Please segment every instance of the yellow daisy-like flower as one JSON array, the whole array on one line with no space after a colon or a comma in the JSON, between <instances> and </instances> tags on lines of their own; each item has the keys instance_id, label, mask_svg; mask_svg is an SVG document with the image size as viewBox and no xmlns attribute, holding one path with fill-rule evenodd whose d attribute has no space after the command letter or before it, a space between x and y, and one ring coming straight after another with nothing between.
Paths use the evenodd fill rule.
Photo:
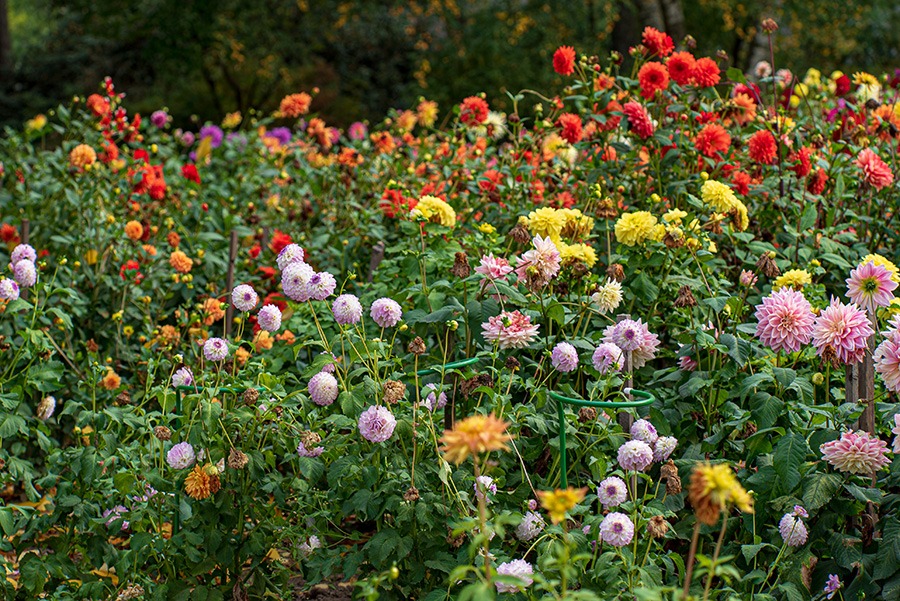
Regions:
<instances>
[{"instance_id":1,"label":"yellow daisy-like flower","mask_svg":"<svg viewBox=\"0 0 900 601\"><path fill-rule=\"evenodd\" d=\"M566 224L567 219L565 213L549 207L543 207L535 211L530 212L527 219L527 226L532 235L538 235L542 237L548 237L555 242L559 241L563 228Z\"/></svg>"},{"instance_id":2,"label":"yellow daisy-like flower","mask_svg":"<svg viewBox=\"0 0 900 601\"><path fill-rule=\"evenodd\" d=\"M801 288L812 283L811 274L803 269L792 269L777 277L773 283L773 290L777 290L784 287L791 287L797 290L803 289Z\"/></svg>"},{"instance_id":3,"label":"yellow daisy-like flower","mask_svg":"<svg viewBox=\"0 0 900 601\"><path fill-rule=\"evenodd\" d=\"M236 127L240 124L242 120L242 116L240 111L235 111L237 112L228 113L222 122L222 126L227 129L231 129Z\"/></svg>"},{"instance_id":4,"label":"yellow daisy-like flower","mask_svg":"<svg viewBox=\"0 0 900 601\"><path fill-rule=\"evenodd\" d=\"M436 102L422 99L417 106L417 117L420 124L425 127L430 127L434 125L438 114L438 106Z\"/></svg>"},{"instance_id":5,"label":"yellow daisy-like flower","mask_svg":"<svg viewBox=\"0 0 900 601\"><path fill-rule=\"evenodd\" d=\"M730 212L738 203L738 199L730 187L717 181L711 179L704 182L701 188L701 196L704 203L711 206L717 211L724 213Z\"/></svg>"},{"instance_id":6,"label":"yellow daisy-like flower","mask_svg":"<svg viewBox=\"0 0 900 601\"><path fill-rule=\"evenodd\" d=\"M617 241L628 246L633 246L643 243L648 240L657 240L659 233L656 228L658 223L657 218L647 211L640 211L632 213L624 213L615 224L615 233Z\"/></svg>"},{"instance_id":7,"label":"yellow daisy-like flower","mask_svg":"<svg viewBox=\"0 0 900 601\"><path fill-rule=\"evenodd\" d=\"M37 131L41 130L46 126L48 121L46 116L42 114L38 114L33 118L27 121L26 122L25 127L27 131Z\"/></svg>"},{"instance_id":8,"label":"yellow daisy-like flower","mask_svg":"<svg viewBox=\"0 0 900 601\"><path fill-rule=\"evenodd\" d=\"M718 520L721 511L732 504L745 513L753 513L753 500L734 475L729 466L725 464L712 465L705 463L697 466L691 475L688 498L695 511L698 521L707 525L714 525Z\"/></svg>"},{"instance_id":9,"label":"yellow daisy-like flower","mask_svg":"<svg viewBox=\"0 0 900 601\"><path fill-rule=\"evenodd\" d=\"M900 270L896 265L886 258L878 254L867 254L859 263L859 265L863 265L869 262L872 262L876 265L885 267L890 272L892 281L900 283Z\"/></svg>"},{"instance_id":10,"label":"yellow daisy-like flower","mask_svg":"<svg viewBox=\"0 0 900 601\"><path fill-rule=\"evenodd\" d=\"M878 85L879 83L877 77L869 73L860 71L853 74L852 78L854 85Z\"/></svg>"},{"instance_id":11,"label":"yellow daisy-like flower","mask_svg":"<svg viewBox=\"0 0 900 601\"><path fill-rule=\"evenodd\" d=\"M666 222L672 224L680 224L683 218L687 217L687 212L676 208L677 209L672 209L665 213L661 218Z\"/></svg>"},{"instance_id":12,"label":"yellow daisy-like flower","mask_svg":"<svg viewBox=\"0 0 900 601\"><path fill-rule=\"evenodd\" d=\"M740 231L745 231L749 225L749 219L747 207L742 201L737 200L732 212L732 220L734 227Z\"/></svg>"},{"instance_id":13,"label":"yellow daisy-like flower","mask_svg":"<svg viewBox=\"0 0 900 601\"><path fill-rule=\"evenodd\" d=\"M557 489L553 491L536 491L542 506L548 513L553 523L557 524L565 519L566 512L570 510L583 500L587 492L587 488L576 489L571 487L566 489Z\"/></svg>"},{"instance_id":14,"label":"yellow daisy-like flower","mask_svg":"<svg viewBox=\"0 0 900 601\"><path fill-rule=\"evenodd\" d=\"M441 199L434 196L427 195L420 198L417 205L411 212L411 217L420 217L429 221L435 222L447 227L453 227L456 222L456 213L450 205Z\"/></svg>"},{"instance_id":15,"label":"yellow daisy-like flower","mask_svg":"<svg viewBox=\"0 0 900 601\"><path fill-rule=\"evenodd\" d=\"M442 448L445 460L460 464L470 455L474 456L487 452L499 450L507 450L507 442L513 437L505 432L509 424L495 417L491 414L486 415L476 414L457 422L452 430L446 430L440 441L444 444Z\"/></svg>"},{"instance_id":16,"label":"yellow daisy-like flower","mask_svg":"<svg viewBox=\"0 0 900 601\"><path fill-rule=\"evenodd\" d=\"M585 264L588 268L592 268L597 263L597 255L594 249L590 246L586 244L580 243L570 245L563 243L559 243L558 246L560 253L560 257L563 262L574 262L579 261Z\"/></svg>"}]
</instances>

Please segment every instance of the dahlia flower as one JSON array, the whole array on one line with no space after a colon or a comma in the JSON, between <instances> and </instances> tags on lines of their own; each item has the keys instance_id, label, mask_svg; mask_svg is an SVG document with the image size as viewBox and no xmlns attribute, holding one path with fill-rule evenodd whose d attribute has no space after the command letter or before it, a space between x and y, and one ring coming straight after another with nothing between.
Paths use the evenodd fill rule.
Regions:
<instances>
[{"instance_id":1,"label":"dahlia flower","mask_svg":"<svg viewBox=\"0 0 900 601\"><path fill-rule=\"evenodd\" d=\"M429 221L438 223L446 227L453 227L456 222L456 214L453 208L445 201L434 196L427 195L420 198L415 206L410 213L411 218L422 218Z\"/></svg>"},{"instance_id":2,"label":"dahlia flower","mask_svg":"<svg viewBox=\"0 0 900 601\"><path fill-rule=\"evenodd\" d=\"M497 341L501 349L518 348L526 348L538 334L539 325L532 325L529 317L516 310L512 312L504 312L499 315L490 318L482 326L484 338L489 341Z\"/></svg>"},{"instance_id":3,"label":"dahlia flower","mask_svg":"<svg viewBox=\"0 0 900 601\"><path fill-rule=\"evenodd\" d=\"M653 452L650 446L645 442L638 440L632 440L625 443L619 447L617 455L618 462L623 469L627 471L642 471L651 465L653 461Z\"/></svg>"},{"instance_id":4,"label":"dahlia flower","mask_svg":"<svg viewBox=\"0 0 900 601\"><path fill-rule=\"evenodd\" d=\"M22 243L24 244L18 244L12 251L10 257L10 263L14 265L22 260L27 260L33 263L37 260L37 254L35 250L31 245Z\"/></svg>"},{"instance_id":5,"label":"dahlia flower","mask_svg":"<svg viewBox=\"0 0 900 601\"><path fill-rule=\"evenodd\" d=\"M832 297L831 304L816 317L813 332L812 340L819 356L824 357L833 353L840 364L852 364L862 361L867 350L868 338L874 334L867 316L854 304L845 305Z\"/></svg>"},{"instance_id":6,"label":"dahlia flower","mask_svg":"<svg viewBox=\"0 0 900 601\"><path fill-rule=\"evenodd\" d=\"M625 103L621 110L628 121L630 129L642 139L646 139L653 135L655 127L652 120L645 107L635 101Z\"/></svg>"},{"instance_id":7,"label":"dahlia flower","mask_svg":"<svg viewBox=\"0 0 900 601\"><path fill-rule=\"evenodd\" d=\"M306 284L315 274L314 270L307 264L301 261L293 261L286 264L282 272L281 286L286 296L291 299L298 302L306 302L309 298L307 294L307 289Z\"/></svg>"},{"instance_id":8,"label":"dahlia flower","mask_svg":"<svg viewBox=\"0 0 900 601\"><path fill-rule=\"evenodd\" d=\"M19 286L15 281L9 278L0 279L0 300L11 301L18 299L20 294Z\"/></svg>"},{"instance_id":9,"label":"dahlia flower","mask_svg":"<svg viewBox=\"0 0 900 601\"><path fill-rule=\"evenodd\" d=\"M232 292L232 304L238 311L245 312L251 311L258 304L258 296L251 285L242 284L235 287Z\"/></svg>"},{"instance_id":10,"label":"dahlia flower","mask_svg":"<svg viewBox=\"0 0 900 601\"><path fill-rule=\"evenodd\" d=\"M382 406L371 406L360 415L358 422L358 428L361 435L367 440L374 443L384 442L390 438L396 426L396 420L392 413L386 408Z\"/></svg>"},{"instance_id":11,"label":"dahlia flower","mask_svg":"<svg viewBox=\"0 0 900 601\"><path fill-rule=\"evenodd\" d=\"M505 258L496 258L491 254L482 256L479 266L475 267L474 271L486 278L482 282L482 287L486 287L489 281L501 280L514 270Z\"/></svg>"},{"instance_id":12,"label":"dahlia flower","mask_svg":"<svg viewBox=\"0 0 900 601\"><path fill-rule=\"evenodd\" d=\"M188 367L184 366L175 371L172 377L172 386L176 388L180 386L191 386L194 382L194 377L192 372Z\"/></svg>"},{"instance_id":13,"label":"dahlia flower","mask_svg":"<svg viewBox=\"0 0 900 601\"><path fill-rule=\"evenodd\" d=\"M299 545L298 546L300 552L304 557L308 557L317 549L322 547L320 540L317 536L311 535L308 539Z\"/></svg>"},{"instance_id":14,"label":"dahlia flower","mask_svg":"<svg viewBox=\"0 0 900 601\"><path fill-rule=\"evenodd\" d=\"M803 521L791 513L786 513L781 519L779 523L779 533L786 544L791 547L799 547L806 543L808 536L807 528Z\"/></svg>"},{"instance_id":15,"label":"dahlia flower","mask_svg":"<svg viewBox=\"0 0 900 601\"><path fill-rule=\"evenodd\" d=\"M605 314L613 311L618 308L623 298L621 282L608 278L606 283L597 290L591 297L592 301L597 305L601 314Z\"/></svg>"},{"instance_id":16,"label":"dahlia flower","mask_svg":"<svg viewBox=\"0 0 900 601\"><path fill-rule=\"evenodd\" d=\"M487 503L490 503L490 498L485 496L485 493L492 495L496 494L498 489L492 478L488 476L478 476L473 486L476 498L476 499L481 500L484 496Z\"/></svg>"},{"instance_id":17,"label":"dahlia flower","mask_svg":"<svg viewBox=\"0 0 900 601\"><path fill-rule=\"evenodd\" d=\"M647 211L639 211L631 213L625 213L618 219L614 227L616 239L619 243L629 246L634 246L648 241L657 241L661 239L665 230L664 226L658 226L658 219Z\"/></svg>"},{"instance_id":18,"label":"dahlia flower","mask_svg":"<svg viewBox=\"0 0 900 601\"><path fill-rule=\"evenodd\" d=\"M217 337L213 337L205 340L203 347L203 353L206 360L214 362L221 361L227 358L229 353L228 344L225 340Z\"/></svg>"},{"instance_id":19,"label":"dahlia flower","mask_svg":"<svg viewBox=\"0 0 900 601\"><path fill-rule=\"evenodd\" d=\"M257 315L257 322L261 329L270 332L275 332L280 328L282 320L282 314L280 310L277 306L271 304L267 304L260 309Z\"/></svg>"},{"instance_id":20,"label":"dahlia flower","mask_svg":"<svg viewBox=\"0 0 900 601\"><path fill-rule=\"evenodd\" d=\"M664 462L669 458L676 448L678 441L675 437L663 436L658 438L653 445L653 460L656 462Z\"/></svg>"},{"instance_id":21,"label":"dahlia flower","mask_svg":"<svg viewBox=\"0 0 900 601\"><path fill-rule=\"evenodd\" d=\"M756 335L762 343L777 352L781 350L795 352L812 339L814 320L811 306L802 293L791 288L782 288L762 300L755 313L758 320Z\"/></svg>"},{"instance_id":22,"label":"dahlia flower","mask_svg":"<svg viewBox=\"0 0 900 601\"><path fill-rule=\"evenodd\" d=\"M522 585L516 585L508 584L497 581L495 585L498 593L515 593L520 591L529 586L533 583L533 568L531 564L524 560L520 559L516 559L511 561L502 563L496 568L497 575L510 576L520 579L523 583Z\"/></svg>"},{"instance_id":23,"label":"dahlia flower","mask_svg":"<svg viewBox=\"0 0 900 601\"><path fill-rule=\"evenodd\" d=\"M336 298L332 304L332 312L337 323L341 325L348 325L358 323L362 317L363 309L357 297L352 294L342 294Z\"/></svg>"},{"instance_id":24,"label":"dahlia flower","mask_svg":"<svg viewBox=\"0 0 900 601\"><path fill-rule=\"evenodd\" d=\"M843 433L839 439L822 444L820 448L824 459L841 472L867 476L873 475L879 470L889 465L891 461L887 458L887 443L862 431L855 432L848 431Z\"/></svg>"},{"instance_id":25,"label":"dahlia flower","mask_svg":"<svg viewBox=\"0 0 900 601\"><path fill-rule=\"evenodd\" d=\"M383 328L396 326L402 318L402 310L399 304L394 300L387 298L381 298L373 302L370 309L370 315L377 325Z\"/></svg>"},{"instance_id":26,"label":"dahlia flower","mask_svg":"<svg viewBox=\"0 0 900 601\"><path fill-rule=\"evenodd\" d=\"M577 350L570 343L564 342L559 342L553 349L551 355L551 363L554 368L561 372L565 373L573 371L577 369L579 360Z\"/></svg>"},{"instance_id":27,"label":"dahlia flower","mask_svg":"<svg viewBox=\"0 0 900 601\"><path fill-rule=\"evenodd\" d=\"M534 508L526 513L522 520L516 528L516 537L522 541L530 541L537 537L545 527L545 523L540 514L533 512L536 507L536 503Z\"/></svg>"},{"instance_id":28,"label":"dahlia flower","mask_svg":"<svg viewBox=\"0 0 900 601\"><path fill-rule=\"evenodd\" d=\"M848 288L847 296L860 307L869 311L873 311L878 307L888 306L894 297L893 291L899 286L891 277L891 273L884 265L877 265L874 261L869 261L852 270L849 277L846 281Z\"/></svg>"},{"instance_id":29,"label":"dahlia flower","mask_svg":"<svg viewBox=\"0 0 900 601\"><path fill-rule=\"evenodd\" d=\"M310 399L316 404L322 406L326 406L331 404L336 400L339 390L337 381L333 375L325 371L321 371L312 377L308 384L308 391L310 395Z\"/></svg>"},{"instance_id":30,"label":"dahlia flower","mask_svg":"<svg viewBox=\"0 0 900 601\"><path fill-rule=\"evenodd\" d=\"M438 385L434 383L428 383L425 387L432 391L426 397L423 403L426 408L430 411L434 411L442 408L446 405L447 399L445 392L439 391Z\"/></svg>"},{"instance_id":31,"label":"dahlia flower","mask_svg":"<svg viewBox=\"0 0 900 601\"><path fill-rule=\"evenodd\" d=\"M37 277L37 272L34 263L27 259L23 259L14 264L13 269L13 277L20 287L27 288L32 286L35 284Z\"/></svg>"},{"instance_id":32,"label":"dahlia flower","mask_svg":"<svg viewBox=\"0 0 900 601\"><path fill-rule=\"evenodd\" d=\"M655 428L649 420L641 419L637 419L632 425L630 429L630 434L634 440L640 440L652 446L656 442L659 437Z\"/></svg>"},{"instance_id":33,"label":"dahlia flower","mask_svg":"<svg viewBox=\"0 0 900 601\"><path fill-rule=\"evenodd\" d=\"M105 524L108 527L112 526L116 521L123 518L127 513L128 509L121 505L119 505L112 508L108 508L104 510L101 517L103 518L107 518ZM121 530L124 531L128 529L130 525L129 521L123 519L121 526Z\"/></svg>"},{"instance_id":34,"label":"dahlia flower","mask_svg":"<svg viewBox=\"0 0 900 601\"><path fill-rule=\"evenodd\" d=\"M654 358L659 344L659 340L657 335L649 332L647 325L641 319L635 320L627 319L608 326L604 331L603 342L614 344L624 351L632 351L632 367L638 369Z\"/></svg>"},{"instance_id":35,"label":"dahlia flower","mask_svg":"<svg viewBox=\"0 0 900 601\"><path fill-rule=\"evenodd\" d=\"M336 287L336 281L333 275L328 272L320 272L314 274L306 283L303 296L315 300L324 300L330 296L334 291Z\"/></svg>"},{"instance_id":36,"label":"dahlia flower","mask_svg":"<svg viewBox=\"0 0 900 601\"><path fill-rule=\"evenodd\" d=\"M296 262L304 262L304 251L299 245L292 243L285 245L279 253L276 259L276 263L280 271L284 271L289 264Z\"/></svg>"},{"instance_id":37,"label":"dahlia flower","mask_svg":"<svg viewBox=\"0 0 900 601\"><path fill-rule=\"evenodd\" d=\"M841 587L843 586L839 578L836 574L829 574L828 577L827 582L822 592L825 593L827 599L831 600Z\"/></svg>"},{"instance_id":38,"label":"dahlia flower","mask_svg":"<svg viewBox=\"0 0 900 601\"><path fill-rule=\"evenodd\" d=\"M869 148L864 148L859 154L855 162L862 172L864 181L876 190L880 190L893 184L894 177L890 168L874 151Z\"/></svg>"},{"instance_id":39,"label":"dahlia flower","mask_svg":"<svg viewBox=\"0 0 900 601\"><path fill-rule=\"evenodd\" d=\"M634 525L630 518L625 514L617 512L612 512L605 517L601 523L600 528L600 534L602 541L616 547L622 547L631 543L634 533Z\"/></svg>"},{"instance_id":40,"label":"dahlia flower","mask_svg":"<svg viewBox=\"0 0 900 601\"><path fill-rule=\"evenodd\" d=\"M900 413L893 415L894 427L891 431L895 436L892 449L895 454L900 454Z\"/></svg>"},{"instance_id":41,"label":"dahlia flower","mask_svg":"<svg viewBox=\"0 0 900 601\"><path fill-rule=\"evenodd\" d=\"M887 389L893 392L900 392L900 333L893 331L876 349L873 356L875 371L881 375Z\"/></svg>"},{"instance_id":42,"label":"dahlia flower","mask_svg":"<svg viewBox=\"0 0 900 601\"><path fill-rule=\"evenodd\" d=\"M181 442L171 447L167 453L166 459L169 466L175 469L184 469L193 465L196 459L196 455L190 443L186 442Z\"/></svg>"},{"instance_id":43,"label":"dahlia flower","mask_svg":"<svg viewBox=\"0 0 900 601\"><path fill-rule=\"evenodd\" d=\"M602 376L614 371L620 371L624 365L624 356L622 350L614 344L610 343L601 343L594 351L592 357L592 364Z\"/></svg>"},{"instance_id":44,"label":"dahlia flower","mask_svg":"<svg viewBox=\"0 0 900 601\"><path fill-rule=\"evenodd\" d=\"M516 273L520 281L524 283L530 290L537 290L545 286L559 273L561 261L560 254L556 246L549 237L543 238L539 236L535 236L532 242L534 248L522 254L517 260Z\"/></svg>"},{"instance_id":45,"label":"dahlia flower","mask_svg":"<svg viewBox=\"0 0 900 601\"><path fill-rule=\"evenodd\" d=\"M620 505L626 501L627 497L627 488L625 482L620 478L616 476L612 476L602 480L597 489L597 496L604 509L608 509Z\"/></svg>"}]
</instances>

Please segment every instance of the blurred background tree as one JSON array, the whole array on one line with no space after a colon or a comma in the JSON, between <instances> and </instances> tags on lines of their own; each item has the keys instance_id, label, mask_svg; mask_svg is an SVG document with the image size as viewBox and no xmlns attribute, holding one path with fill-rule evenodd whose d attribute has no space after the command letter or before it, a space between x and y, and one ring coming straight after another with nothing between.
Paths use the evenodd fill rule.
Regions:
<instances>
[{"instance_id":1,"label":"blurred background tree","mask_svg":"<svg viewBox=\"0 0 900 601\"><path fill-rule=\"evenodd\" d=\"M880 71L900 64L900 4L893 0L830 2L815 0L215 0L0 0L0 123L17 124L71 96L90 94L107 74L129 95L132 108L144 112L167 106L179 124L186 125L192 117L217 120L226 113L255 107L271 111L285 93L320 88L313 107L331 122L342 126L359 119L379 119L391 108L409 108L421 95L438 101L444 110L466 96L484 91L495 107L508 108L505 92L529 88L548 91L562 82L550 68L550 58L557 45L573 45L578 52L603 57L614 48L626 54L647 24L666 30L679 42L686 33L696 37L698 53L712 55L724 49L731 64L746 69L768 55L767 43L757 30L761 19L770 16L778 21L776 64L801 72L808 68Z\"/></svg>"}]
</instances>

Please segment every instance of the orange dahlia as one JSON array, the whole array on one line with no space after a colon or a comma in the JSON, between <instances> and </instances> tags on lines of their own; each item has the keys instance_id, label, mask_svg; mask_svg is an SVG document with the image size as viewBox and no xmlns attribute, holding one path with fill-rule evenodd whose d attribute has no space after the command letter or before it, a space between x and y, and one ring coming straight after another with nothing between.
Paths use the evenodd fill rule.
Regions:
<instances>
[{"instance_id":1,"label":"orange dahlia","mask_svg":"<svg viewBox=\"0 0 900 601\"><path fill-rule=\"evenodd\" d=\"M305 114L309 111L312 98L309 94L303 92L295 94L291 94L283 98L280 104L279 110L282 115L287 118L296 118Z\"/></svg>"},{"instance_id":2,"label":"orange dahlia","mask_svg":"<svg viewBox=\"0 0 900 601\"><path fill-rule=\"evenodd\" d=\"M90 146L85 144L81 144L72 149L69 155L70 164L74 167L82 169L91 165L97 160L97 155L95 150Z\"/></svg>"},{"instance_id":3,"label":"orange dahlia","mask_svg":"<svg viewBox=\"0 0 900 601\"><path fill-rule=\"evenodd\" d=\"M190 272L194 263L183 251L176 250L171 253L169 260L170 265L177 271L180 273L186 274Z\"/></svg>"},{"instance_id":4,"label":"orange dahlia","mask_svg":"<svg viewBox=\"0 0 900 601\"><path fill-rule=\"evenodd\" d=\"M507 442L513 437L505 432L509 424L497 418L493 414L485 415L477 414L457 422L452 430L446 430L441 440L444 444L443 451L446 459L460 465L469 455L476 455L487 452L507 449Z\"/></svg>"}]
</instances>

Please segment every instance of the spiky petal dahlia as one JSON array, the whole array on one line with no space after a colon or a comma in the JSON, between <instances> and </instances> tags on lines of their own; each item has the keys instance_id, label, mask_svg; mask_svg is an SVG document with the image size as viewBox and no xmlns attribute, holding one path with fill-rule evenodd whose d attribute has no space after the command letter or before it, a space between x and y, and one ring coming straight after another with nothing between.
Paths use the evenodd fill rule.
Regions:
<instances>
[{"instance_id":1,"label":"spiky petal dahlia","mask_svg":"<svg viewBox=\"0 0 900 601\"><path fill-rule=\"evenodd\" d=\"M898 284L892 280L890 271L884 265L878 265L873 261L868 261L850 272L850 276L846 281L848 288L847 296L863 309L873 311L878 307L888 306L894 297L893 290L897 288Z\"/></svg>"},{"instance_id":2,"label":"spiky petal dahlia","mask_svg":"<svg viewBox=\"0 0 900 601\"><path fill-rule=\"evenodd\" d=\"M482 324L484 339L491 341L497 341L501 349L518 348L526 348L538 334L539 325L532 325L529 317L516 310L512 312L504 312L499 315L489 318L488 322Z\"/></svg>"},{"instance_id":3,"label":"spiky petal dahlia","mask_svg":"<svg viewBox=\"0 0 900 601\"><path fill-rule=\"evenodd\" d=\"M648 112L641 104L632 101L627 103L622 107L622 112L628 120L629 128L642 139L646 139L653 135L654 131L654 124Z\"/></svg>"},{"instance_id":4,"label":"spiky petal dahlia","mask_svg":"<svg viewBox=\"0 0 900 601\"><path fill-rule=\"evenodd\" d=\"M484 415L476 414L455 423L453 430L446 430L440 441L445 445L441 448L446 459L460 465L470 455L479 455L486 452L508 449L507 442L513 437L505 432L509 424L497 418L492 414Z\"/></svg>"},{"instance_id":5,"label":"spiky petal dahlia","mask_svg":"<svg viewBox=\"0 0 900 601\"><path fill-rule=\"evenodd\" d=\"M869 476L892 463L887 457L887 443L882 440L863 431L847 431L837 440L825 443L819 447L826 461L840 471L860 475Z\"/></svg>"},{"instance_id":6,"label":"spiky petal dahlia","mask_svg":"<svg viewBox=\"0 0 900 601\"><path fill-rule=\"evenodd\" d=\"M855 162L863 173L863 178L866 183L877 190L890 186L894 178L893 174L889 166L870 148L866 148L860 152Z\"/></svg>"},{"instance_id":7,"label":"spiky petal dahlia","mask_svg":"<svg viewBox=\"0 0 900 601\"><path fill-rule=\"evenodd\" d=\"M815 321L813 333L813 342L820 357L836 359L838 364L849 364L861 362L867 349L867 340L874 332L865 313L854 304L844 304L833 298L830 305L819 314Z\"/></svg>"},{"instance_id":8,"label":"spiky petal dahlia","mask_svg":"<svg viewBox=\"0 0 900 601\"><path fill-rule=\"evenodd\" d=\"M791 352L799 351L802 346L809 343L812 337L814 321L814 317L811 306L802 293L791 288L782 288L764 299L755 312L758 322L756 333L761 342L776 352L783 350Z\"/></svg>"},{"instance_id":9,"label":"spiky petal dahlia","mask_svg":"<svg viewBox=\"0 0 900 601\"><path fill-rule=\"evenodd\" d=\"M889 332L888 336L876 349L873 357L874 361L875 371L881 375L887 389L893 392L900 392L900 334L895 329Z\"/></svg>"},{"instance_id":10,"label":"spiky petal dahlia","mask_svg":"<svg viewBox=\"0 0 900 601\"><path fill-rule=\"evenodd\" d=\"M558 249L550 237L541 238L538 234L532 241L533 249L522 254L517 260L517 266L515 270L519 280L532 290L537 290L548 284L560 271L561 257Z\"/></svg>"}]
</instances>

